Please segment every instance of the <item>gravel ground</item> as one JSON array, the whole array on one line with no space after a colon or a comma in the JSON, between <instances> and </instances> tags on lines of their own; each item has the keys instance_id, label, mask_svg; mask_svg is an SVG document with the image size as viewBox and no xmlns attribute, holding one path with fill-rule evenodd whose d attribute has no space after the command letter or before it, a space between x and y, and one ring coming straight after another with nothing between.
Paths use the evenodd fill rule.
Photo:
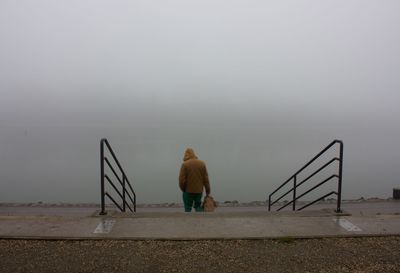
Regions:
<instances>
[{"instance_id":1,"label":"gravel ground","mask_svg":"<svg viewBox=\"0 0 400 273\"><path fill-rule=\"evenodd\" d=\"M81 241L43 240L0 240L0 272L100 272L219 272L365 272L400 272L400 237L366 237L359 238L300 239L296 240L285 238L277 240L224 240L202 241L140 241L118 240L85 240Z\"/></svg>"}]
</instances>

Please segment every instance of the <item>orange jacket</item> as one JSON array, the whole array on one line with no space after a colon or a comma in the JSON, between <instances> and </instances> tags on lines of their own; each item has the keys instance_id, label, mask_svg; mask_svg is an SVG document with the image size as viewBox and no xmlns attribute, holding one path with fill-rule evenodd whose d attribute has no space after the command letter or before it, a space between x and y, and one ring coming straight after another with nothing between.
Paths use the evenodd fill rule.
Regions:
<instances>
[{"instance_id":1,"label":"orange jacket","mask_svg":"<svg viewBox=\"0 0 400 273\"><path fill-rule=\"evenodd\" d=\"M210 194L210 185L208 177L207 169L205 163L197 158L192 148L188 148L185 152L182 165L180 170L179 179L179 185L180 189L184 192L193 193L203 193L203 187L205 188L207 195Z\"/></svg>"}]
</instances>

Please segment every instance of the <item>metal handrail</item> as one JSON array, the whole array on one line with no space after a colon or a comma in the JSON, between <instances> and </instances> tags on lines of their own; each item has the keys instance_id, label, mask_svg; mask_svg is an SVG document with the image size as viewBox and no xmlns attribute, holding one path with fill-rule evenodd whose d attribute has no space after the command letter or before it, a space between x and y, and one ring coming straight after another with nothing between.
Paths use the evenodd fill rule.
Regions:
<instances>
[{"instance_id":1,"label":"metal handrail","mask_svg":"<svg viewBox=\"0 0 400 273\"><path fill-rule=\"evenodd\" d=\"M105 196L107 196L121 211L125 212L127 206L131 212L136 212L136 195L123 169L110 145L107 139L103 138L100 142L100 164L101 186L101 210L100 215L104 215L108 213L105 210ZM107 192L105 190L105 178L112 187L118 195L122 200L122 206ZM104 161L117 179L119 183L122 188L122 193L107 174L105 174ZM118 175L108 158L104 156L104 147L108 147L107 148L122 175L122 178ZM126 199L127 194L133 205L133 211ZM134 197L132 199L131 193ZM129 188L130 192L127 190ZM128 187L125 186L128 185Z\"/></svg>"},{"instance_id":2,"label":"metal handrail","mask_svg":"<svg viewBox=\"0 0 400 273\"><path fill-rule=\"evenodd\" d=\"M303 197L312 191L318 188L327 182L334 178L338 178L338 188L337 192L333 191L321 197L296 210L299 211L333 194L337 195L337 205L336 212L341 212L341 199L342 181L343 159L343 141L339 140L334 140L306 164L276 189L269 195L268 200L268 211L271 211L271 206L279 201L284 197L293 191L292 200L284 205L278 209L278 211L292 204L292 210L295 211L296 209L296 202L299 198ZM340 147L339 157L335 157L321 167L299 183L297 185L297 175L307 168L309 166L317 159L326 152L333 146L338 143ZM315 175L327 167L335 161L339 161L338 174L331 175L331 176L318 184L299 196L296 196L296 189L307 181ZM271 197L281 189L288 183L293 180L293 187L272 202Z\"/></svg>"}]
</instances>

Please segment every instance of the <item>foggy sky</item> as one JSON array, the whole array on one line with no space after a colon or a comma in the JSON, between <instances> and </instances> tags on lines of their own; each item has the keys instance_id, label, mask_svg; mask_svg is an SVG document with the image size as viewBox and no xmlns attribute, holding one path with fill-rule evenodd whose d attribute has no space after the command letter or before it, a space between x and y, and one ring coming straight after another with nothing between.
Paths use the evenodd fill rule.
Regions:
<instances>
[{"instance_id":1,"label":"foggy sky","mask_svg":"<svg viewBox=\"0 0 400 273\"><path fill-rule=\"evenodd\" d=\"M400 3L396 1L304 1L85 1L2 1L0 8L0 202L32 202L36 201L99 202L99 140L107 136L135 186L139 202L181 202L177 178L185 147L191 146L208 165L213 195L218 200L265 200L267 194L284 181L333 139L342 139L345 144L344 183L344 198L376 196L385 197L391 196L392 187L400 187L399 109L400 71Z\"/></svg>"}]
</instances>

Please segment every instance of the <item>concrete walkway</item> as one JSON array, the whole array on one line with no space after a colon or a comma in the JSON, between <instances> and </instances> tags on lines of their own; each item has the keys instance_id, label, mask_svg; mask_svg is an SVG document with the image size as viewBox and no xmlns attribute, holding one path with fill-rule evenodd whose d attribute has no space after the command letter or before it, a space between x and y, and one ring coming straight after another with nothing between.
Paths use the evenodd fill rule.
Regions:
<instances>
[{"instance_id":1,"label":"concrete walkway","mask_svg":"<svg viewBox=\"0 0 400 273\"><path fill-rule=\"evenodd\" d=\"M356 204L347 204L343 206L345 214L335 214L331 208L327 209L310 210L302 212L268 212L264 209L252 208L245 210L241 208L219 209L213 213L188 213L169 211L164 212L159 210L155 212L148 211L134 214L111 211L105 216L99 216L95 208L48 208L0 207L0 238L32 238L55 239L135 239L139 240L156 239L176 240L221 239L252 239L286 237L310 237L355 236L400 235L400 202L390 201L392 202L383 202Z\"/></svg>"}]
</instances>

